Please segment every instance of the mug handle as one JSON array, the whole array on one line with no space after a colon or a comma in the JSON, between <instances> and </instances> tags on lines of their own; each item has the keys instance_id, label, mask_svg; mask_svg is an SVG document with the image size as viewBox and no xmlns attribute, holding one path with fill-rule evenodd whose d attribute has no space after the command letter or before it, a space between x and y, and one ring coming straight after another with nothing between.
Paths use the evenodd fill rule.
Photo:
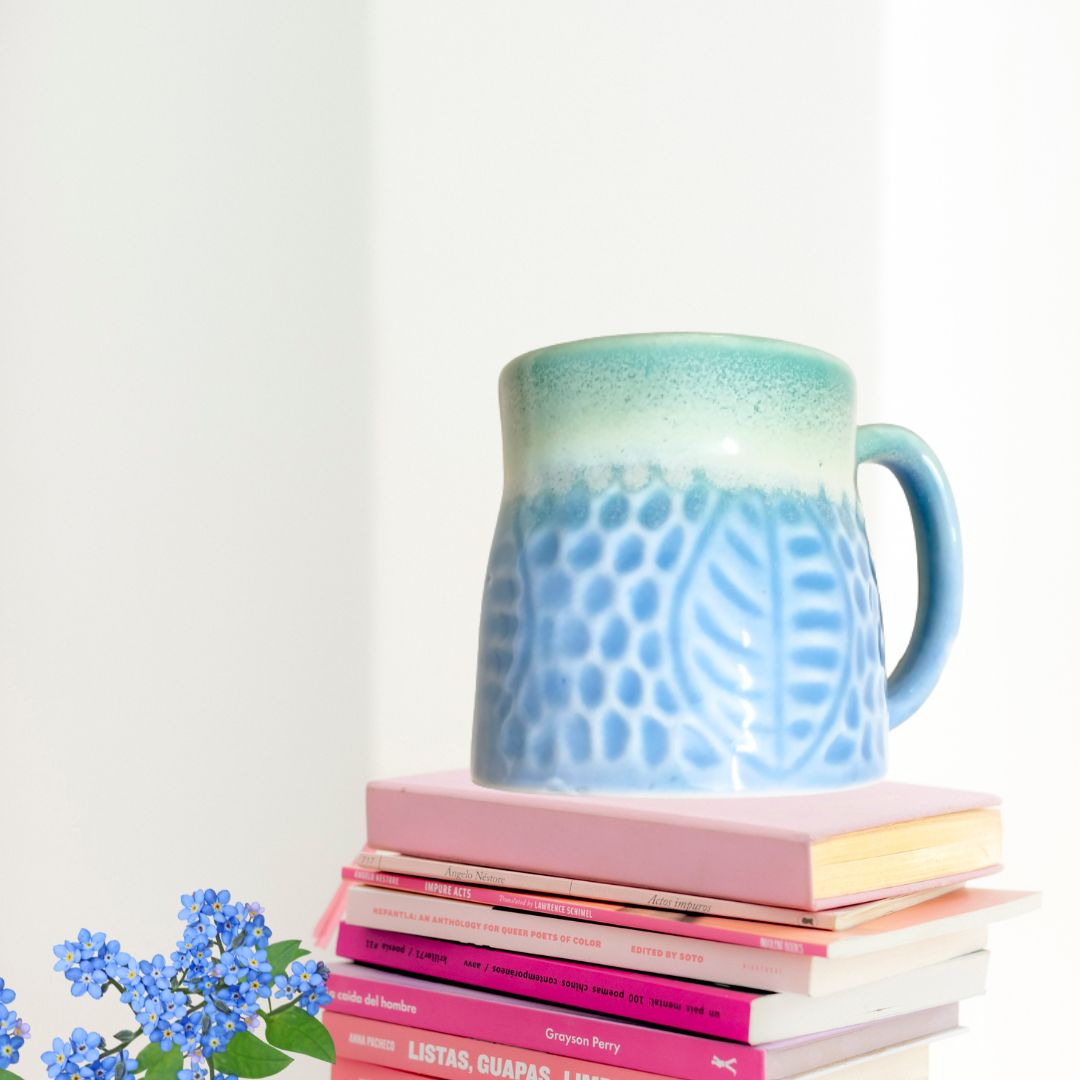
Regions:
<instances>
[{"instance_id":1,"label":"mug handle","mask_svg":"<svg viewBox=\"0 0 1080 1080\"><path fill-rule=\"evenodd\" d=\"M890 729L900 725L923 704L938 680L958 628L962 602L962 550L956 506L942 466L929 446L913 432L895 425L875 424L858 427L856 438L856 464L873 463L884 465L896 477L906 498L913 522L918 564L918 605L911 638L903 656L887 679L886 700Z\"/></svg>"}]
</instances>

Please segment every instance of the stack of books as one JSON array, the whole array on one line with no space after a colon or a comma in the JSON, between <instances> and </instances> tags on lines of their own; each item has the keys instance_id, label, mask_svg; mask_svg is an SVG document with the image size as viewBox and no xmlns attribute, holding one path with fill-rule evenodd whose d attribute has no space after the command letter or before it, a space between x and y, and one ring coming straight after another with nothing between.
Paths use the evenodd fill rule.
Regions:
<instances>
[{"instance_id":1,"label":"stack of books","mask_svg":"<svg viewBox=\"0 0 1080 1080\"><path fill-rule=\"evenodd\" d=\"M886 782L846 791L796 797L660 799L531 795L480 788L463 771L370 783L367 794L368 847L343 872L344 906L326 1018L338 1051L333 1080L389 1076L396 1070L433 1077L483 1076L525 1080L645 1080L649 1077L755 1080L818 1076L849 1080L912 1080L928 1077L930 1041L958 1030L958 1004L986 988L988 924L1037 907L1038 895L968 885L1000 868L1001 826L997 798L983 794Z\"/></svg>"}]
</instances>

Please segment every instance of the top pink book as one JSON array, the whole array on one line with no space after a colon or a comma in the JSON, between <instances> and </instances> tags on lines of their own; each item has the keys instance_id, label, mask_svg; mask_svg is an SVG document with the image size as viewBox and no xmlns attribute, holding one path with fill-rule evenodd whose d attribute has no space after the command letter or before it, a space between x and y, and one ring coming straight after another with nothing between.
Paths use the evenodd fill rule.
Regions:
<instances>
[{"instance_id":1,"label":"top pink book","mask_svg":"<svg viewBox=\"0 0 1080 1080\"><path fill-rule=\"evenodd\" d=\"M370 782L367 789L368 841L372 846L430 858L807 910L827 909L962 881L993 871L1000 863L1000 798L990 794L891 782L805 796L671 798L535 794L500 791L473 784L466 769Z\"/></svg>"}]
</instances>

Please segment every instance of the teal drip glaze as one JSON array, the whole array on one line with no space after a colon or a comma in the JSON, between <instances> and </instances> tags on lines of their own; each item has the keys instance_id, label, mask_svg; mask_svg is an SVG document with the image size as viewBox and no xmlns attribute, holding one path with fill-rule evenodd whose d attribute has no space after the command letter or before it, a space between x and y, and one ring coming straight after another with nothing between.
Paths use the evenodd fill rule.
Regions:
<instances>
[{"instance_id":1,"label":"teal drip glaze","mask_svg":"<svg viewBox=\"0 0 1080 1080\"><path fill-rule=\"evenodd\" d=\"M548 486L563 491L578 483L596 489L627 469L639 473L642 485L659 476L678 487L677 477L701 470L718 482L780 490L793 486L807 494L824 487L837 495L851 490L854 419L854 379L845 364L828 354L790 343L734 335L644 334L570 342L527 353L508 364L499 377L507 490L534 494Z\"/></svg>"},{"instance_id":2,"label":"teal drip glaze","mask_svg":"<svg viewBox=\"0 0 1080 1080\"><path fill-rule=\"evenodd\" d=\"M692 404L723 410L801 418L803 422L816 423L819 408L852 400L855 381L844 362L826 353L797 344L747 336L682 333L660 333L585 339L538 349L516 358L504 368L500 381L512 414L536 424L566 419L564 411L572 406L627 419L653 406L677 409Z\"/></svg>"}]
</instances>

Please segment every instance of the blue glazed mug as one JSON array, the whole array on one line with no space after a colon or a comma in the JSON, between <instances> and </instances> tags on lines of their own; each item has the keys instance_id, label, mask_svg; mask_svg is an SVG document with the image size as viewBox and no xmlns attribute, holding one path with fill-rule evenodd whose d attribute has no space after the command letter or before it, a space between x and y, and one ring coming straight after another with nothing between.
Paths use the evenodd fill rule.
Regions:
<instances>
[{"instance_id":1,"label":"blue glazed mug","mask_svg":"<svg viewBox=\"0 0 1080 1080\"><path fill-rule=\"evenodd\" d=\"M962 563L956 510L945 474L929 446L908 430L883 424L855 428L855 383L849 368L829 354L786 342L726 335L649 334L587 340L541 349L513 360L500 375L505 484L483 595L472 754L472 778L483 785L532 791L759 793L832 789L879 779L886 771L886 735L921 706L940 674L960 619ZM913 516L919 565L919 603L911 643L890 677L886 675L879 596L856 488L856 465L881 463L898 478Z\"/></svg>"}]
</instances>

